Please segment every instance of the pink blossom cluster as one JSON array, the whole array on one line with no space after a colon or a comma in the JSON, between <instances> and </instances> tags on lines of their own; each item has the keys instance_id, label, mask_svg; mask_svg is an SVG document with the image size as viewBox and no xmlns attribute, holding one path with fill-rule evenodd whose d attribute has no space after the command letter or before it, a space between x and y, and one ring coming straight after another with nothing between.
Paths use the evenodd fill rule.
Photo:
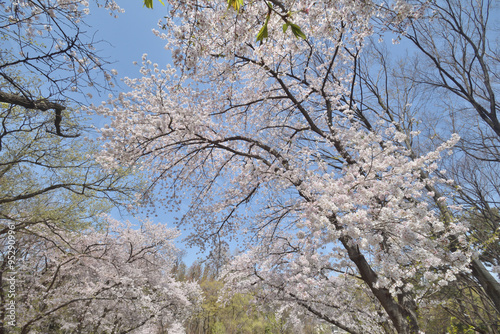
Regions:
<instances>
[{"instance_id":1,"label":"pink blossom cluster","mask_svg":"<svg viewBox=\"0 0 500 334\"><path fill-rule=\"evenodd\" d=\"M25 330L45 330L51 326L66 332L78 331L99 333L103 332L122 331L133 333L152 333L169 326L175 328L195 310L201 300L201 291L196 282L176 282L171 272L178 253L172 242L180 233L176 230L167 228L165 224L153 224L146 220L138 227L128 222L124 223L106 216L106 225L101 229L91 228L82 232L71 232L50 224L39 224L25 231L19 241L22 263L18 271L19 297L17 326Z\"/></svg>"},{"instance_id":2,"label":"pink blossom cluster","mask_svg":"<svg viewBox=\"0 0 500 334\"><path fill-rule=\"evenodd\" d=\"M224 274L229 291L249 291L297 312L306 312L353 333L381 333L389 320L399 331L408 317L401 306L425 303L425 295L453 281L458 274L468 271L470 256L463 237L467 232L465 224L453 218L447 219L456 208L439 191L442 180L436 176L441 154L450 150L459 139L456 135L436 149L416 154L408 144L418 133L400 131L399 123L381 116L383 111L361 113L353 92L357 84L356 67L366 39L373 34L375 19L401 24L410 16L418 16L420 9L402 1L387 4L367 1L283 1L271 6L263 1L248 2L237 13L225 3L170 1L171 15L164 20L166 47L173 52L174 65L162 69L143 56L139 79L124 78L130 90L92 109L112 120L102 131L104 149L98 159L107 168L116 168L122 164L134 166L148 172L167 206L175 207L179 198L192 201L181 223L189 223L192 233L189 242L203 247L224 240L238 243L246 250L227 267ZM282 26L293 22L307 37L298 39ZM265 24L269 37L256 42L256 34Z\"/></svg>"}]
</instances>

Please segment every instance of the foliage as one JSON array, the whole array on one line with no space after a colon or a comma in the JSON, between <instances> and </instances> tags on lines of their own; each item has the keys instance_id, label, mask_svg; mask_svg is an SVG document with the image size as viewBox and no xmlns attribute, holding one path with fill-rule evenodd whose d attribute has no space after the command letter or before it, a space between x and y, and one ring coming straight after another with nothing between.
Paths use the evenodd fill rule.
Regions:
<instances>
[{"instance_id":1,"label":"foliage","mask_svg":"<svg viewBox=\"0 0 500 334\"><path fill-rule=\"evenodd\" d=\"M199 295L196 284L180 283L167 275L177 254L172 243L178 233L163 226L154 226L146 221L138 230L114 220L102 218L102 213L109 211L113 204L123 203L139 189L141 179L131 180L131 171L117 170L111 173L102 169L94 160L95 147L91 141L59 136L46 130L53 125L51 116L38 111L4 104L2 108L1 162L0 207L0 271L1 283L0 296L2 300L16 303L16 320L7 318L6 302L1 304L0 312L2 321L1 334L16 329L20 333L43 332L58 333L85 332L104 333L127 330L135 333L157 331L183 320L196 305ZM83 131L82 121L73 117L69 110L65 110L66 124L73 124L79 132ZM14 294L11 285L12 278L16 281ZM134 317L123 317L133 312Z\"/></svg>"},{"instance_id":2,"label":"foliage","mask_svg":"<svg viewBox=\"0 0 500 334\"><path fill-rule=\"evenodd\" d=\"M0 215L4 223L8 222L16 224L16 229L21 229L30 225L46 221L57 222L61 226L77 229L81 225L94 223L93 217L108 210L113 202L123 202L139 188L139 182L126 181L127 171L117 171L111 174L103 170L93 159L93 155L96 151L95 144L80 139L62 138L47 131L52 122L51 116L35 111L5 104L1 109L3 129L1 135L0 171L2 180L0 187ZM67 123L73 122L75 130L80 121L66 113ZM2 225L1 235L8 230Z\"/></svg>"},{"instance_id":3,"label":"foliage","mask_svg":"<svg viewBox=\"0 0 500 334\"><path fill-rule=\"evenodd\" d=\"M211 263L207 263L203 266L200 262L195 262L186 270L188 274L182 272L185 266L179 265L173 272L179 280L180 275L189 281L193 280L199 283L203 294L203 302L197 312L193 313L186 323L186 331L191 334L206 333L238 333L242 334L259 333L266 333L270 334L277 333L285 334L292 333L314 333L324 325L318 323L317 319L296 314L291 314L284 310L260 303L255 294L235 293L228 298L224 296L223 282L217 279L217 276ZM331 326L326 326L321 333L331 333Z\"/></svg>"},{"instance_id":4,"label":"foliage","mask_svg":"<svg viewBox=\"0 0 500 334\"><path fill-rule=\"evenodd\" d=\"M77 229L93 223L98 214L109 210L110 206L129 200L140 187L140 180L131 181L127 170L105 171L94 161L97 145L81 135L92 135L84 126L89 122L82 117L81 111L68 100L73 91L79 92L80 86L94 85L99 86L99 82L93 75L99 73L111 79L111 74L104 70L103 64L93 50L96 44L86 40L80 29L84 18L88 13L88 1L22 1L0 2L0 14L3 24L0 28L0 39L3 45L0 59L0 111L1 119L0 142L0 174L2 181L0 188L0 217L2 221L0 235L7 233L6 224L15 224L17 231L33 224L49 222L68 229ZM120 10L108 0L105 5L111 10Z\"/></svg>"},{"instance_id":5,"label":"foliage","mask_svg":"<svg viewBox=\"0 0 500 334\"><path fill-rule=\"evenodd\" d=\"M425 332L430 334L437 333L490 333L494 334L499 333L500 324L495 307L489 298L483 293L479 284L469 277L461 277L456 281L451 284L434 297L434 301L419 310L422 328Z\"/></svg>"},{"instance_id":6,"label":"foliage","mask_svg":"<svg viewBox=\"0 0 500 334\"><path fill-rule=\"evenodd\" d=\"M151 9L153 8L153 0L144 0L144 6ZM163 1L161 0L157 0L163 5L164 5Z\"/></svg>"}]
</instances>

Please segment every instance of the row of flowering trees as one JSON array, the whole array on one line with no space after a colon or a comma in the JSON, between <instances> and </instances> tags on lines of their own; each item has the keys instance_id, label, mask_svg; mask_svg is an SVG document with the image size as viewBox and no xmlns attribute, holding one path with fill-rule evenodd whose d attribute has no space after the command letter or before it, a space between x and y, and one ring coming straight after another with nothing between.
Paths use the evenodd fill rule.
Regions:
<instances>
[{"instance_id":1,"label":"row of flowering trees","mask_svg":"<svg viewBox=\"0 0 500 334\"><path fill-rule=\"evenodd\" d=\"M17 231L16 236L18 265L14 277L16 282L15 301L17 316L13 327L7 312L4 324L4 331L14 333L16 329L21 333L43 332L60 333L182 333L182 323L195 308L202 297L197 282L177 282L170 272L177 254L172 242L178 233L161 225L145 222L138 228L109 218L104 229L96 231L92 229L70 233L62 227L50 222L39 224L31 228ZM4 294L4 300L10 299Z\"/></svg>"}]
</instances>

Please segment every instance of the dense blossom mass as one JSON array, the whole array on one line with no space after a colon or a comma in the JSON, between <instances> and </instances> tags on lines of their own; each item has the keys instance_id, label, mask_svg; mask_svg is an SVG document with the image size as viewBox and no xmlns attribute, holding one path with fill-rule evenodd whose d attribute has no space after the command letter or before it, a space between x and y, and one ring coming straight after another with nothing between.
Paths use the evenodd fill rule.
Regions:
<instances>
[{"instance_id":1,"label":"dense blossom mass","mask_svg":"<svg viewBox=\"0 0 500 334\"><path fill-rule=\"evenodd\" d=\"M170 273L177 255L172 240L179 234L175 230L169 229L164 225L155 225L145 221L139 229L128 223L122 223L108 217L108 226L101 231L92 229L77 233L70 233L50 224L39 225L32 229L24 236L17 241L24 246L18 257L22 262L17 279L19 299L17 325L21 332L45 331L51 327L54 331L73 332L78 331L99 333L110 332L152 333L168 327L177 328L190 312L195 309L200 299L200 291L196 283L176 282Z\"/></svg>"},{"instance_id":2,"label":"dense blossom mass","mask_svg":"<svg viewBox=\"0 0 500 334\"><path fill-rule=\"evenodd\" d=\"M388 110L365 107L359 85L360 63L370 39L383 35L382 25L403 30L408 23L426 15L426 3L359 1L292 1L216 2L207 0L194 2L169 1L170 15L160 22L160 30L154 31L172 52L174 66L163 67L152 63L144 54L140 78L124 80L131 89L93 110L112 118L111 124L102 130L105 148L98 160L110 170L126 164L150 171L151 183L166 185L162 195L167 205L175 205L179 199L191 198L189 210L183 218L192 228L191 242L196 245L221 247L230 240L238 241L247 251L236 257L224 272L228 289L235 291L253 291L267 300L279 301L284 309L306 312L352 333L380 333L393 330L403 333L418 332L416 311L429 295L467 272L471 254L466 241L467 225L452 216L461 209L452 205L442 185L453 182L437 177L441 156L450 152L460 138L455 134L438 146L425 150L415 151L411 144L420 134L406 126L407 119L391 115Z\"/></svg>"}]
</instances>

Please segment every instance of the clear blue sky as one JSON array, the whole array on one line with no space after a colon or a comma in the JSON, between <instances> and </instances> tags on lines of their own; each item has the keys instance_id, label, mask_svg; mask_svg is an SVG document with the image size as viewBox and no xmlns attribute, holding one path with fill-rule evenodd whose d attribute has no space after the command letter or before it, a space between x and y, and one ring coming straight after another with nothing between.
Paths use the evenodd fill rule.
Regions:
<instances>
[{"instance_id":1,"label":"clear blue sky","mask_svg":"<svg viewBox=\"0 0 500 334\"><path fill-rule=\"evenodd\" d=\"M108 11L102 8L91 7L91 12L86 21L90 26L89 31L96 31L95 39L105 41L100 46L100 55L107 58L113 64L113 68L117 69L120 77L128 76L135 77L139 75L137 66L132 65L133 61L140 61L143 54L146 53L151 56L151 60L161 64L165 64L170 61L170 52L164 49L165 42L152 34L152 28L158 29L157 22L167 14L167 8L156 1L155 1L153 10L143 7L143 0L119 0L118 3L125 11L116 18L111 17Z\"/></svg>"},{"instance_id":2,"label":"clear blue sky","mask_svg":"<svg viewBox=\"0 0 500 334\"><path fill-rule=\"evenodd\" d=\"M133 65L134 60L140 64L143 53L147 53L150 60L157 63L162 67L171 61L170 52L164 48L166 42L155 36L152 32L153 28L158 29L157 22L167 14L167 9L160 2L155 0L153 9L143 8L143 0L120 0L116 2L126 11L115 18L110 16L108 11L92 5L90 14L85 21L90 26L86 29L89 36L94 35L95 41L103 41L97 45L97 53L111 63L109 67L118 70L118 78L128 77L133 78L140 76L139 66ZM182 235L177 241L178 247L186 250L185 262L189 265L197 258L196 249L185 249L182 243ZM155 223L164 222L170 227L174 227L172 216L158 212L158 217L150 217ZM90 101L97 104L106 99L109 92L103 92L100 97L95 91L90 91L95 97ZM108 122L102 118L93 118L94 125L99 128ZM120 217L117 210L112 213L118 218L131 219L128 217ZM115 91L128 88L122 83Z\"/></svg>"},{"instance_id":3,"label":"clear blue sky","mask_svg":"<svg viewBox=\"0 0 500 334\"><path fill-rule=\"evenodd\" d=\"M139 76L139 66L132 65L135 60L140 64L143 53L147 53L150 60L164 66L171 61L170 52L164 48L165 42L151 32L153 28L158 29L158 21L167 15L167 8L158 1L155 1L153 10L143 6L143 0L118 0L117 2L125 12L120 14L115 18L111 16L109 11L103 8L97 8L96 3L90 2L90 14L84 19L88 27L82 27L88 36L93 36L93 40L96 41L96 53L110 64L107 69L116 69L118 73L117 80L126 77L134 78ZM103 92L99 94L94 90L88 90L94 96L89 102L100 104L102 100L107 100L109 92ZM94 125L100 128L107 122L103 119L97 118ZM116 91L128 89L123 83L119 82Z\"/></svg>"}]
</instances>

